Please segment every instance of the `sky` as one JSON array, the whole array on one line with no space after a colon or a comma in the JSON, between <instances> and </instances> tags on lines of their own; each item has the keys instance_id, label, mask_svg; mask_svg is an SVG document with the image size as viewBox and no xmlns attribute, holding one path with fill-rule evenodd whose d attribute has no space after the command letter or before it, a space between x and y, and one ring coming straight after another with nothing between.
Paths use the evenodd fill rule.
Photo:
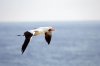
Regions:
<instances>
[{"instance_id":1,"label":"sky","mask_svg":"<svg viewBox=\"0 0 100 66\"><path fill-rule=\"evenodd\" d=\"M0 22L11 21L73 21L82 20L80 21L85 20L100 20L100 0L0 0Z\"/></svg>"}]
</instances>

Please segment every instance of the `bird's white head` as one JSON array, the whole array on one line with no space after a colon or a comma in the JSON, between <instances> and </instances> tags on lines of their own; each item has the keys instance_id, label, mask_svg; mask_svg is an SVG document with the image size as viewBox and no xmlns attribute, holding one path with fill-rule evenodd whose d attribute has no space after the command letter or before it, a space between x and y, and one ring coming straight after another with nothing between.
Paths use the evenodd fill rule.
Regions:
<instances>
[{"instance_id":1,"label":"bird's white head","mask_svg":"<svg viewBox=\"0 0 100 66\"><path fill-rule=\"evenodd\" d=\"M55 31L55 29L53 27L49 26L49 30L47 31Z\"/></svg>"}]
</instances>

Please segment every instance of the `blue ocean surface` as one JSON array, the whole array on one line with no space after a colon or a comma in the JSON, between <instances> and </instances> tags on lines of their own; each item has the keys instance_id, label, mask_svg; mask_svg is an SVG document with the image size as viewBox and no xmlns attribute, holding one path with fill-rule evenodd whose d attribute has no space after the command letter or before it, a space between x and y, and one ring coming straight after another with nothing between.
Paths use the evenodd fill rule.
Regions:
<instances>
[{"instance_id":1,"label":"blue ocean surface","mask_svg":"<svg viewBox=\"0 0 100 66\"><path fill-rule=\"evenodd\" d=\"M0 25L0 66L100 66L100 22L64 22L15 22L11 23L9 22L5 23L1 22ZM23 55L21 53L21 48L25 38L23 37L25 36L16 36L19 34L23 35L24 32L28 30L34 29L35 28L40 27L43 26L51 26L55 28L55 30L52 34L52 39L50 45L47 44L45 40L44 35L37 36L32 38L32 39Z\"/></svg>"}]
</instances>

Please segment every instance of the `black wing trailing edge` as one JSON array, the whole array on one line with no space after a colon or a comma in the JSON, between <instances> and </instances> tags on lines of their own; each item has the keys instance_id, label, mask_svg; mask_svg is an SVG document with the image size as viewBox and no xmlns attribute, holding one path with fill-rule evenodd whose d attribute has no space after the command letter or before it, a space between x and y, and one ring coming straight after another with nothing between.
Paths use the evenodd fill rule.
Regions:
<instances>
[{"instance_id":1,"label":"black wing trailing edge","mask_svg":"<svg viewBox=\"0 0 100 66\"><path fill-rule=\"evenodd\" d=\"M32 34L31 33L27 31L27 32L24 33L25 37L25 40L22 46L22 54L23 54L25 50L29 43L32 36Z\"/></svg>"},{"instance_id":2,"label":"black wing trailing edge","mask_svg":"<svg viewBox=\"0 0 100 66\"><path fill-rule=\"evenodd\" d=\"M49 46L51 40L52 34L51 32L46 32L45 35L45 39Z\"/></svg>"}]
</instances>

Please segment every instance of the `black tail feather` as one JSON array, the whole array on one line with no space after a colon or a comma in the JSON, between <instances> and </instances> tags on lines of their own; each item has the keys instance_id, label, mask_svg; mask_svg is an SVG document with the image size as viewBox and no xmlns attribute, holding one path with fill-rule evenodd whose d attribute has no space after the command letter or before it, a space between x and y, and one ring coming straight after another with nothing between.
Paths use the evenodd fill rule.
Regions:
<instances>
[{"instance_id":1,"label":"black tail feather","mask_svg":"<svg viewBox=\"0 0 100 66\"><path fill-rule=\"evenodd\" d=\"M19 36L25 36L23 35L16 35Z\"/></svg>"}]
</instances>

